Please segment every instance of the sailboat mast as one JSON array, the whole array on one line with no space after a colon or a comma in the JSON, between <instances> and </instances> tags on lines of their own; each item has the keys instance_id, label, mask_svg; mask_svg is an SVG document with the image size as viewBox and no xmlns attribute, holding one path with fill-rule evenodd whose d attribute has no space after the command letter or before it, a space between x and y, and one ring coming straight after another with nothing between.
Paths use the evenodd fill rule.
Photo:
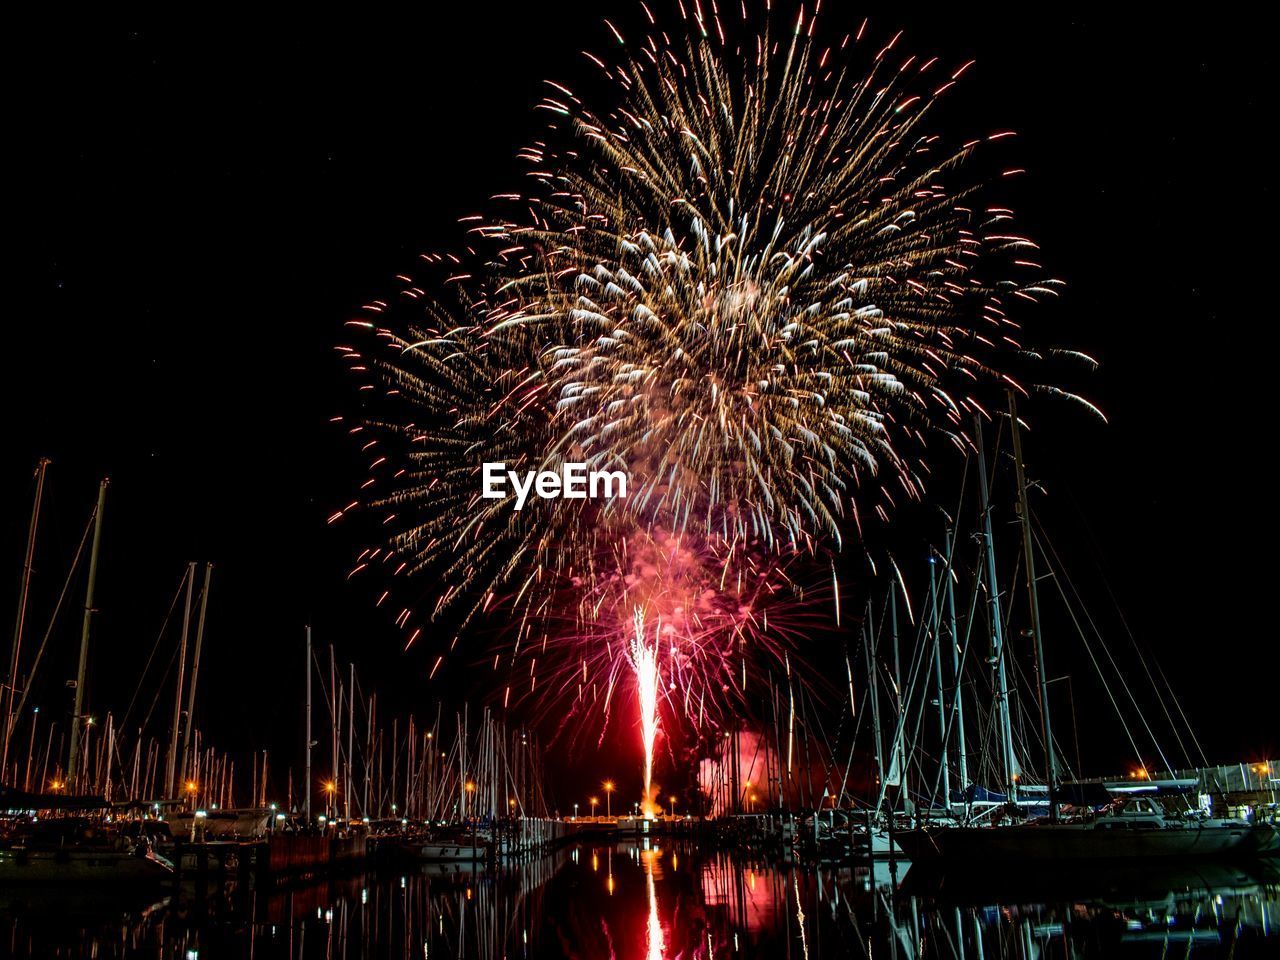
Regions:
<instances>
[{"instance_id":1,"label":"sailboat mast","mask_svg":"<svg viewBox=\"0 0 1280 960\"><path fill-rule=\"evenodd\" d=\"M7 770L10 741L16 722L14 707L17 697L20 655L24 629L26 612L46 470L51 461L47 458L40 458L36 468L36 484L20 586L8 677L7 690L0 688L0 699L7 691L4 725L0 735L4 738L0 748L0 780Z\"/></svg>"},{"instance_id":2,"label":"sailboat mast","mask_svg":"<svg viewBox=\"0 0 1280 960\"><path fill-rule=\"evenodd\" d=\"M1054 750L1048 698L1047 678L1038 599L1037 580L1034 561L1033 541L1016 400L1011 390L1008 395L1011 432L1018 491L1018 501L1023 541L1024 563L1037 672L1041 724L1046 760L1046 775L1051 817L1056 820L1058 813L1057 793L1058 775L1056 757Z\"/></svg>"},{"instance_id":3,"label":"sailboat mast","mask_svg":"<svg viewBox=\"0 0 1280 960\"><path fill-rule=\"evenodd\" d=\"M312 732L312 638L311 627L308 623L306 627L306 662L305 685L305 738L304 813L305 820L309 827L311 822L312 760L313 739Z\"/></svg>"},{"instance_id":4,"label":"sailboat mast","mask_svg":"<svg viewBox=\"0 0 1280 960\"><path fill-rule=\"evenodd\" d=\"M350 822L351 814L351 799L353 790L352 775L355 723L354 709L355 697L355 670L353 661L350 665L350 680L348 692L347 727L347 747L345 763L344 806L344 819Z\"/></svg>"},{"instance_id":5,"label":"sailboat mast","mask_svg":"<svg viewBox=\"0 0 1280 960\"><path fill-rule=\"evenodd\" d=\"M183 740L183 749L181 757L179 783L185 783L186 779L192 732L194 724L194 710L199 667L202 649L211 580L212 563L206 562L196 631L195 644L192 656L191 673L187 698L187 717Z\"/></svg>"},{"instance_id":6,"label":"sailboat mast","mask_svg":"<svg viewBox=\"0 0 1280 960\"><path fill-rule=\"evenodd\" d=\"M897 580L890 577L889 590L890 630L892 643L895 716L895 728L893 750L890 763L890 783L898 788L898 797L902 800L903 812L911 814L911 804L907 787L907 762L905 754L905 728L906 720L901 667L897 597Z\"/></svg>"},{"instance_id":7,"label":"sailboat mast","mask_svg":"<svg viewBox=\"0 0 1280 960\"><path fill-rule=\"evenodd\" d=\"M175 686L174 708L171 727L169 751L166 766L166 797L173 799L179 796L181 787L176 781L179 737L186 665L186 656L196 562L190 561L187 568L183 619L180 639Z\"/></svg>"},{"instance_id":8,"label":"sailboat mast","mask_svg":"<svg viewBox=\"0 0 1280 960\"><path fill-rule=\"evenodd\" d=\"M330 780L326 787L326 817L332 819L337 813L335 792L339 781L339 734L341 699L337 684L336 660L334 647L332 642L329 647L330 672L329 701L331 717L331 773Z\"/></svg>"},{"instance_id":9,"label":"sailboat mast","mask_svg":"<svg viewBox=\"0 0 1280 960\"><path fill-rule=\"evenodd\" d=\"M937 556L931 555L929 559L931 603L930 629L932 634L934 667L940 744L940 762L941 782L944 805L949 807L951 782L946 695L943 673L941 639L941 610L938 581Z\"/></svg>"},{"instance_id":10,"label":"sailboat mast","mask_svg":"<svg viewBox=\"0 0 1280 960\"><path fill-rule=\"evenodd\" d=\"M983 525L984 552L987 571L988 598L990 613L992 650L991 657L995 671L997 707L999 716L1006 792L1010 800L1016 800L1017 782L1017 769L1013 746L1009 704L1009 694L1005 664L1005 650L999 586L997 577L989 497L989 490L981 416L975 415L975 441L978 461L980 501Z\"/></svg>"},{"instance_id":11,"label":"sailboat mast","mask_svg":"<svg viewBox=\"0 0 1280 960\"><path fill-rule=\"evenodd\" d=\"M105 507L105 500L109 479L103 478L100 484L95 512L94 531L91 549L83 617L71 727L66 781L68 794L76 780L78 773L80 721L83 709L88 650L94 607L94 599L102 524Z\"/></svg>"},{"instance_id":12,"label":"sailboat mast","mask_svg":"<svg viewBox=\"0 0 1280 960\"><path fill-rule=\"evenodd\" d=\"M868 600L863 630L863 645L865 654L873 728L874 754L877 770L877 783L883 799L885 769L883 753L883 742L879 701L877 660L872 645L876 635L872 621L872 606Z\"/></svg>"},{"instance_id":13,"label":"sailboat mast","mask_svg":"<svg viewBox=\"0 0 1280 960\"><path fill-rule=\"evenodd\" d=\"M962 690L961 667L952 565L954 548L951 528L947 527L945 538L947 568L944 572L946 583L946 591L952 668L954 707L958 753L958 785L962 792L967 790L969 780L968 776L964 708Z\"/></svg>"}]
</instances>

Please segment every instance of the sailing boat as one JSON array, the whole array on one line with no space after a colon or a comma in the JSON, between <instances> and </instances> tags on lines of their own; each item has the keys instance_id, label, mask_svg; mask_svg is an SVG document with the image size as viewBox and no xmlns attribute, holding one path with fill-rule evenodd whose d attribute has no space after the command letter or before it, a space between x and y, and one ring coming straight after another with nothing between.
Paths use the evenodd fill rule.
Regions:
<instances>
[{"instance_id":1,"label":"sailing boat","mask_svg":"<svg viewBox=\"0 0 1280 960\"><path fill-rule=\"evenodd\" d=\"M1280 854L1280 833L1272 824L1190 815L1169 815L1151 797L1114 803L1100 815L1088 814L1073 820L1031 821L1015 825L926 827L900 834L895 838L913 864L923 862L984 865L993 863L1110 861L1135 859L1187 859L1200 857L1253 856Z\"/></svg>"},{"instance_id":2,"label":"sailing boat","mask_svg":"<svg viewBox=\"0 0 1280 960\"><path fill-rule=\"evenodd\" d=\"M0 810L23 813L7 821L4 838L0 840L0 889L13 883L24 886L46 882L62 884L94 880L127 883L163 881L174 876L174 865L156 852L141 823L112 822L103 815L110 807L101 797L34 794L0 787ZM62 816L34 817L33 812L58 811Z\"/></svg>"},{"instance_id":3,"label":"sailing boat","mask_svg":"<svg viewBox=\"0 0 1280 960\"><path fill-rule=\"evenodd\" d=\"M1161 797L1189 793L1196 787L1196 781L1148 781L1140 785L1113 783L1062 783L1059 777L1049 708L1029 505L1016 404L1010 393L1009 412L1023 547L1023 562L1038 683L1041 731L1045 748L1045 787L1048 817L995 825L930 825L898 833L894 839L914 864L957 865L972 870L995 864L1043 862L1048 863L1280 855L1280 829L1273 823L1211 817L1200 811L1170 813L1159 802ZM990 593L994 607L993 631L999 633L998 601L994 581L985 463L979 421L977 433L987 556L991 569ZM1018 809L1014 790L1033 795L1035 788L1017 787L1018 776L1013 763L1007 714L1001 717L1004 740L1008 810ZM1003 667L1004 647L997 635L994 654L996 665ZM1065 801L1082 813L1064 818L1061 806ZM1001 689L998 700L1001 711L1007 710L1008 695Z\"/></svg>"}]
</instances>

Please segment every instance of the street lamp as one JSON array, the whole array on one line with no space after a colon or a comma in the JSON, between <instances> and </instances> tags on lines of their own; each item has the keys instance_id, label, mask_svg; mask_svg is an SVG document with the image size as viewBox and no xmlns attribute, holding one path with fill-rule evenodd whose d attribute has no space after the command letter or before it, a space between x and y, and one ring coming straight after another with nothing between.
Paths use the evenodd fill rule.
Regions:
<instances>
[{"instance_id":1,"label":"street lamp","mask_svg":"<svg viewBox=\"0 0 1280 960\"><path fill-rule=\"evenodd\" d=\"M611 818L611 795L615 788L614 783L610 780L606 780L602 785L606 795L606 816Z\"/></svg>"},{"instance_id":2,"label":"street lamp","mask_svg":"<svg viewBox=\"0 0 1280 960\"><path fill-rule=\"evenodd\" d=\"M673 820L674 818L674 805L676 801L676 797L673 795L669 797L670 811L670 815Z\"/></svg>"},{"instance_id":3,"label":"street lamp","mask_svg":"<svg viewBox=\"0 0 1280 960\"><path fill-rule=\"evenodd\" d=\"M472 858L473 862L478 859L478 852L477 848L478 842L478 823L473 814L472 825ZM476 785L474 781L466 781L465 788L468 795L474 795L476 789Z\"/></svg>"},{"instance_id":4,"label":"street lamp","mask_svg":"<svg viewBox=\"0 0 1280 960\"><path fill-rule=\"evenodd\" d=\"M575 822L578 819L579 803L575 802L573 805L574 809L574 818Z\"/></svg>"},{"instance_id":5,"label":"street lamp","mask_svg":"<svg viewBox=\"0 0 1280 960\"><path fill-rule=\"evenodd\" d=\"M596 810L598 803L598 798L593 796L589 798L589 802L591 806L593 820L596 816Z\"/></svg>"}]
</instances>

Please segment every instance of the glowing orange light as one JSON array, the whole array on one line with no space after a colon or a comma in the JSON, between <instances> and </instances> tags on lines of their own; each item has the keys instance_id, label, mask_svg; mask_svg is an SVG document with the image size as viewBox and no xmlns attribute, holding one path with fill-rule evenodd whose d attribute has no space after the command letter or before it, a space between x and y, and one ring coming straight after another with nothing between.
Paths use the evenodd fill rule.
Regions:
<instances>
[{"instance_id":1,"label":"glowing orange light","mask_svg":"<svg viewBox=\"0 0 1280 960\"><path fill-rule=\"evenodd\" d=\"M198 784L194 781L187 781L186 785L186 791L189 793L196 793L198 789Z\"/></svg>"}]
</instances>

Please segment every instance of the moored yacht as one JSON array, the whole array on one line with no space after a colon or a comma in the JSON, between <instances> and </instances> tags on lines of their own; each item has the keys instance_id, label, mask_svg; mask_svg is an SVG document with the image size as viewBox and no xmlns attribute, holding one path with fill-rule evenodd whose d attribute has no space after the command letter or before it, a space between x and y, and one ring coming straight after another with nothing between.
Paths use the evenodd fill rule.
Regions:
<instances>
[{"instance_id":1,"label":"moored yacht","mask_svg":"<svg viewBox=\"0 0 1280 960\"><path fill-rule=\"evenodd\" d=\"M1280 854L1280 830L1272 823L1210 817L1195 813L1168 814L1150 797L1118 801L1097 814L1091 812L1057 821L1035 820L1013 825L926 827L901 833L894 838L913 863L988 864L992 862L1070 862L1145 859L1189 859L1205 857L1245 857Z\"/></svg>"},{"instance_id":2,"label":"moored yacht","mask_svg":"<svg viewBox=\"0 0 1280 960\"><path fill-rule=\"evenodd\" d=\"M157 882L170 878L174 872L173 864L156 853L146 835L131 836L114 825L86 818L61 818L37 821L24 825L0 846L0 883L80 882L88 880L114 882Z\"/></svg>"}]
</instances>

